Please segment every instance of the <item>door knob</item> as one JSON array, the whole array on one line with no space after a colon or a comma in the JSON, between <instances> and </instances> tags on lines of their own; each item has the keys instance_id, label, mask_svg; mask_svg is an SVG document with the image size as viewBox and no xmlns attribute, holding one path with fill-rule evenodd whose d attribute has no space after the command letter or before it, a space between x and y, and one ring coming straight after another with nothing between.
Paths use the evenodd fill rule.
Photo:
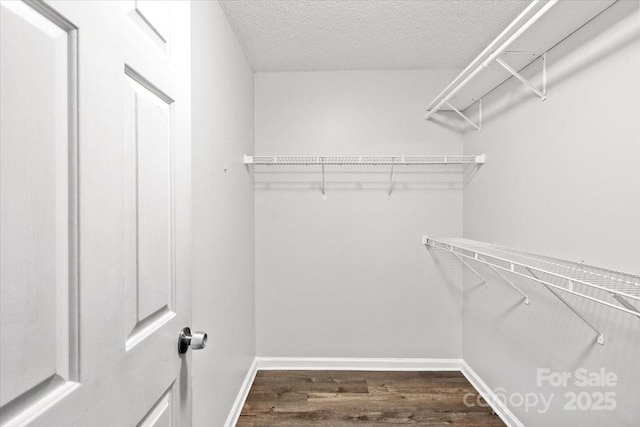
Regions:
<instances>
[{"instance_id":1,"label":"door knob","mask_svg":"<svg viewBox=\"0 0 640 427\"><path fill-rule=\"evenodd\" d=\"M183 354L187 352L187 351L190 346L193 350L197 350L205 348L207 341L207 333L198 331L192 333L189 327L184 327L180 332L178 342L178 348L179 354Z\"/></svg>"}]
</instances>

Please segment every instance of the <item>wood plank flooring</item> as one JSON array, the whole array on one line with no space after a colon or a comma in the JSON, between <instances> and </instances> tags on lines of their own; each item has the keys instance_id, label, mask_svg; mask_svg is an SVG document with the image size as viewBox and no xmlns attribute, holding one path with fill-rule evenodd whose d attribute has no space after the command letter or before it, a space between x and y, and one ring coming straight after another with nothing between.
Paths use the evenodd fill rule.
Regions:
<instances>
[{"instance_id":1,"label":"wood plank flooring","mask_svg":"<svg viewBox=\"0 0 640 427\"><path fill-rule=\"evenodd\" d=\"M236 427L304 427L308 426L337 427L369 426L376 427L395 425L476 427L506 425L486 406L466 406L463 399L466 393L473 393L474 397L467 400L475 402L478 393L460 372L383 372L361 371L259 371L252 386Z\"/></svg>"}]
</instances>

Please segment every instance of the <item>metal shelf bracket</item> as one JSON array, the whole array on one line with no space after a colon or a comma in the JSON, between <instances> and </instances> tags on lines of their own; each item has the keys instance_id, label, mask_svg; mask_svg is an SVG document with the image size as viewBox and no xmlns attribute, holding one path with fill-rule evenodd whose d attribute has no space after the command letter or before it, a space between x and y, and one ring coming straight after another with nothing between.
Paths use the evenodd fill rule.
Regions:
<instances>
[{"instance_id":1,"label":"metal shelf bracket","mask_svg":"<svg viewBox=\"0 0 640 427\"><path fill-rule=\"evenodd\" d=\"M614 293L610 293L610 295L624 307L635 313L634 313L636 316L640 318L640 311L626 299L622 296Z\"/></svg>"},{"instance_id":2,"label":"metal shelf bracket","mask_svg":"<svg viewBox=\"0 0 640 427\"><path fill-rule=\"evenodd\" d=\"M528 306L530 302L528 295L510 280L503 275L499 271L486 261L476 252L473 257L469 257L485 265L515 290L523 296L523 303ZM453 256L459 260L466 266L475 274L482 279L485 284L488 281L467 263L465 262L460 254L455 252L452 246L448 245L441 246L435 245L434 247L450 252ZM429 239L423 240L425 245L429 245ZM513 266L511 266L511 271L513 271Z\"/></svg>"},{"instance_id":3,"label":"metal shelf bracket","mask_svg":"<svg viewBox=\"0 0 640 427\"><path fill-rule=\"evenodd\" d=\"M545 284L530 268L526 267L525 268L529 273L535 281L540 283L548 290L578 317L596 333L597 343L604 346L604 334L601 332L581 315L575 308L560 295L550 287ZM571 285L574 283L570 281Z\"/></svg>"},{"instance_id":4,"label":"metal shelf bracket","mask_svg":"<svg viewBox=\"0 0 640 427\"><path fill-rule=\"evenodd\" d=\"M520 288L507 278L495 268L491 265L487 263L485 263L485 265L515 290L523 296L524 298L523 302L525 305L529 305L530 301L528 295L523 291ZM479 257L478 260L483 261L481 257ZM511 270L513 271L513 267Z\"/></svg>"},{"instance_id":5,"label":"metal shelf bracket","mask_svg":"<svg viewBox=\"0 0 640 427\"><path fill-rule=\"evenodd\" d=\"M479 119L477 124L472 121L472 120L459 110L450 103L446 101L446 105L450 108L468 123L474 128L478 131L482 131L482 99L479 99L478 102L479 108L478 119Z\"/></svg>"},{"instance_id":6,"label":"metal shelf bracket","mask_svg":"<svg viewBox=\"0 0 640 427\"><path fill-rule=\"evenodd\" d=\"M388 190L388 199L391 199L391 195L392 189L393 179L394 165L392 162L390 169L390 174ZM395 161L395 158L392 158L393 161Z\"/></svg>"},{"instance_id":7,"label":"metal shelf bracket","mask_svg":"<svg viewBox=\"0 0 640 427\"><path fill-rule=\"evenodd\" d=\"M541 90L536 87L527 79L519 73L499 57L494 60L504 68L517 79L526 86L533 92L542 100L545 101L547 94L547 76L546 55L546 51L542 56L542 88Z\"/></svg>"},{"instance_id":8,"label":"metal shelf bracket","mask_svg":"<svg viewBox=\"0 0 640 427\"><path fill-rule=\"evenodd\" d=\"M487 282L487 280L476 270L471 266L461 257L453 252L451 253L463 264L473 273L482 280L482 284L488 283Z\"/></svg>"},{"instance_id":9,"label":"metal shelf bracket","mask_svg":"<svg viewBox=\"0 0 640 427\"><path fill-rule=\"evenodd\" d=\"M322 198L324 200L326 200L325 183L325 166L324 157L322 157L321 160L322 180L321 186Z\"/></svg>"}]
</instances>

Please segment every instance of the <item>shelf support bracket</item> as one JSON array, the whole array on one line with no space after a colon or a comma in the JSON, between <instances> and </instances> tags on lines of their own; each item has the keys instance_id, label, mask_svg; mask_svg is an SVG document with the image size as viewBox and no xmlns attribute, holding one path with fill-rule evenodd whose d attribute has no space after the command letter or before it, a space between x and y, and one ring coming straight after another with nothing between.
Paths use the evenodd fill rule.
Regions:
<instances>
[{"instance_id":1,"label":"shelf support bracket","mask_svg":"<svg viewBox=\"0 0 640 427\"><path fill-rule=\"evenodd\" d=\"M526 86L537 95L540 99L544 101L547 95L547 80L546 51L542 56L542 90L537 88L527 79L519 73L499 57L494 60L504 68L517 79Z\"/></svg>"},{"instance_id":2,"label":"shelf support bracket","mask_svg":"<svg viewBox=\"0 0 640 427\"><path fill-rule=\"evenodd\" d=\"M391 197L392 188L393 180L394 165L392 162L390 170L390 174L388 190L388 199L392 198ZM395 158L392 158L392 161L395 162Z\"/></svg>"},{"instance_id":3,"label":"shelf support bracket","mask_svg":"<svg viewBox=\"0 0 640 427\"><path fill-rule=\"evenodd\" d=\"M498 270L481 258L477 257L478 260L482 262L497 275L525 298L523 302L525 305L529 305L529 299L528 295L524 292L516 285L511 281L508 279L501 273Z\"/></svg>"},{"instance_id":4,"label":"shelf support bracket","mask_svg":"<svg viewBox=\"0 0 640 427\"><path fill-rule=\"evenodd\" d=\"M473 273L482 280L481 284L485 284L487 281L482 275L461 257L457 254L455 252L451 251L452 254L463 264Z\"/></svg>"},{"instance_id":5,"label":"shelf support bracket","mask_svg":"<svg viewBox=\"0 0 640 427\"><path fill-rule=\"evenodd\" d=\"M321 189L322 195L322 199L325 200L326 200L325 184L325 166L324 157L321 158L322 179Z\"/></svg>"},{"instance_id":6,"label":"shelf support bracket","mask_svg":"<svg viewBox=\"0 0 640 427\"><path fill-rule=\"evenodd\" d=\"M541 284L548 290L566 306L587 325L596 333L597 339L597 343L604 346L604 336L602 332L601 332L588 321L569 303L560 295L550 287L543 282L530 268L526 267L526 269L532 277L532 279Z\"/></svg>"},{"instance_id":7,"label":"shelf support bracket","mask_svg":"<svg viewBox=\"0 0 640 427\"><path fill-rule=\"evenodd\" d=\"M610 293L611 296L624 307L636 313L635 315L640 318L640 312L634 305L629 302L622 296L618 294L614 293Z\"/></svg>"},{"instance_id":8,"label":"shelf support bracket","mask_svg":"<svg viewBox=\"0 0 640 427\"><path fill-rule=\"evenodd\" d=\"M468 123L474 128L479 131L481 131L482 127L482 99L479 99L479 120L478 124L474 123L472 120L459 110L450 103L446 101L446 105L450 108Z\"/></svg>"}]
</instances>

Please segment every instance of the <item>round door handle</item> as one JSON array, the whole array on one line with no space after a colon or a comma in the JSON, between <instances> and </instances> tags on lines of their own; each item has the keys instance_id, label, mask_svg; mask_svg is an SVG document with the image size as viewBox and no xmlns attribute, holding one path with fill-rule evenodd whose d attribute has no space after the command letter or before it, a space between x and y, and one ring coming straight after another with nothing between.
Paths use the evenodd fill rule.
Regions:
<instances>
[{"instance_id":1,"label":"round door handle","mask_svg":"<svg viewBox=\"0 0 640 427\"><path fill-rule=\"evenodd\" d=\"M178 350L179 354L183 354L187 352L187 351L190 346L193 350L197 350L205 348L207 343L207 333L198 331L192 333L189 327L184 327L180 332L178 342Z\"/></svg>"}]
</instances>

